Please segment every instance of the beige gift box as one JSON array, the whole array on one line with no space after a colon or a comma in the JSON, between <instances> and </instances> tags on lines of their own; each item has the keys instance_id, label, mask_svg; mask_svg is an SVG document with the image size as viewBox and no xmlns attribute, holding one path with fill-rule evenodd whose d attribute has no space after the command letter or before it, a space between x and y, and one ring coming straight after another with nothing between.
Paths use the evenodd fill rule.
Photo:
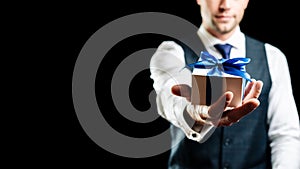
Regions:
<instances>
[{"instance_id":1,"label":"beige gift box","mask_svg":"<svg viewBox=\"0 0 300 169\"><path fill-rule=\"evenodd\" d=\"M197 105L210 105L214 103L222 94L227 91L231 91L233 94L233 99L229 106L232 107L240 106L242 104L242 100L243 96L245 79L242 78L242 77L231 75L225 73L221 76L207 76L207 70L199 69L194 69L193 73L192 74L192 87L191 100L192 104Z\"/></svg>"}]
</instances>

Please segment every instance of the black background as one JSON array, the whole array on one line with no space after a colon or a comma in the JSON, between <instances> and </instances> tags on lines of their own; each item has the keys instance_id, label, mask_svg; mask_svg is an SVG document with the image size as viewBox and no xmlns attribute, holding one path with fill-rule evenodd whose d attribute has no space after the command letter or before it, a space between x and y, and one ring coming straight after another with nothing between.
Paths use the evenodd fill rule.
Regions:
<instances>
[{"instance_id":1,"label":"black background","mask_svg":"<svg viewBox=\"0 0 300 169\"><path fill-rule=\"evenodd\" d=\"M27 8L13 18L21 22L16 25L25 26L20 33L26 36L21 39L24 45L29 44L27 40L34 39L34 43L30 43L26 50L38 55L29 58L36 62L34 71L36 77L40 77L37 73L41 70L45 70L44 77L45 81L41 81L32 86L39 86L36 98L40 101L43 108L38 109L37 123L31 129L33 141L26 136L29 143L19 146L27 149L17 155L23 159L21 164L27 164L31 166L64 166L68 167L81 166L85 168L92 166L96 168L115 168L120 166L124 168L165 168L169 152L149 158L128 158L115 155L101 148L90 139L82 128L77 118L72 101L72 80L73 70L77 58L86 41L99 29L110 22L123 16L139 12L164 12L181 17L197 25L201 24L200 12L195 0L168 0L136 1L129 0L123 1L121 0L92 2L83 1L73 2L54 2L25 4L33 7ZM269 43L281 49L286 55L290 67L293 89L296 101L299 102L299 89L296 80L298 72L296 58L298 54L296 45L292 43L296 37L295 32L297 27L287 20L297 16L292 4L276 3L271 0L260 1L256 0L251 0L240 27L243 32L253 37ZM107 116L108 121L117 130L130 136L139 137L148 137L159 133L169 125L166 121L159 119L150 124L140 125L132 123L123 119L115 112L116 118ZM128 50L124 57L132 52L148 47L156 47L165 37L150 35L143 35L127 39L104 57L108 58L112 55L120 53L120 49L124 49L125 43ZM151 89L151 81L148 77L148 72L143 72L138 75L136 85L140 82L148 83L146 93L136 93L132 92L133 102L139 109L147 109L148 105L144 98ZM111 73L116 65L107 62L104 70ZM96 88L97 96L103 98L110 93L101 93L101 89ZM146 37L154 40L144 44L140 41ZM142 129L146 134L140 134ZM121 58L115 61L121 62ZM109 84L109 78L105 82ZM19 4L21 9L23 4Z\"/></svg>"}]
</instances>

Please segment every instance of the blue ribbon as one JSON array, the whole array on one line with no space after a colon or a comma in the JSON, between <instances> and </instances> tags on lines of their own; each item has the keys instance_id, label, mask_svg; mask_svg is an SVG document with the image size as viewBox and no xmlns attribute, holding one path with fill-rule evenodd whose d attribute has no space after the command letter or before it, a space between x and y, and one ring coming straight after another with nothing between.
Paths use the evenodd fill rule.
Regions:
<instances>
[{"instance_id":1,"label":"blue ribbon","mask_svg":"<svg viewBox=\"0 0 300 169\"><path fill-rule=\"evenodd\" d=\"M250 76L246 71L245 69L245 65L249 63L252 60L249 58L243 58L223 59L218 59L213 56L207 52L202 51L200 55L201 61L196 62L191 64L188 64L189 67L204 69L212 69L206 74L209 76L222 76L222 72L233 75L242 77L243 78L249 81L251 81Z\"/></svg>"}]
</instances>

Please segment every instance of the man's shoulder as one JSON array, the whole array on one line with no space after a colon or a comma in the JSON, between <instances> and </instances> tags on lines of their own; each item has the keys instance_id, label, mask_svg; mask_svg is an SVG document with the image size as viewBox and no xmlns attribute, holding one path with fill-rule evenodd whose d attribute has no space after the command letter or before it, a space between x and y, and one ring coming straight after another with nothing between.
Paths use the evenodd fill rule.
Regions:
<instances>
[{"instance_id":1,"label":"man's shoulder","mask_svg":"<svg viewBox=\"0 0 300 169\"><path fill-rule=\"evenodd\" d=\"M265 44L265 42L256 38L249 35L245 35L246 41L250 42L248 41L255 43L260 43Z\"/></svg>"}]
</instances>

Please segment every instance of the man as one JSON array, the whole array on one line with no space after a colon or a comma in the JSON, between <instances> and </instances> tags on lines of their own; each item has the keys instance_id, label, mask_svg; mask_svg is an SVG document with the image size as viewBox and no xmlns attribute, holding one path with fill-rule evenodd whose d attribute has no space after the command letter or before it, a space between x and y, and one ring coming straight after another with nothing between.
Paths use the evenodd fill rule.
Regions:
<instances>
[{"instance_id":1,"label":"man","mask_svg":"<svg viewBox=\"0 0 300 169\"><path fill-rule=\"evenodd\" d=\"M157 95L157 103L158 113L171 123L172 148L169 160L169 168L175 169L180 168L202 168L206 169L225 168L241 169L245 168L258 169L275 168L300 169L300 139L299 118L293 95L289 71L285 55L277 48L269 44L258 41L242 33L239 26L248 4L248 0L197 0L201 12L202 22L197 34L203 45L203 49L218 59L222 58L220 50L214 45L221 44L230 44L230 58L245 57L251 57L251 62L246 66L247 72L251 75L252 81L247 84L243 100L241 105L233 108L228 106L234 97L231 91L226 92L216 101L210 105L191 105L191 70L183 69L193 57L181 43L172 41L166 41L161 44L153 56L150 63L151 77L154 81L153 85Z\"/></svg>"}]
</instances>

